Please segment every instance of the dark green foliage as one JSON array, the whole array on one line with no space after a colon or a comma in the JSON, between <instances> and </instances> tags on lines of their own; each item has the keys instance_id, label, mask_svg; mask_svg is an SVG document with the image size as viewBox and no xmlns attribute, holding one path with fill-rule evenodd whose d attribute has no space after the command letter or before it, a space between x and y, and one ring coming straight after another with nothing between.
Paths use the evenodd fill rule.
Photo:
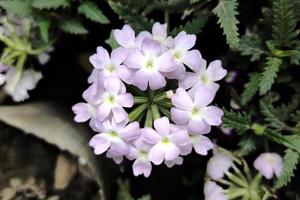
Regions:
<instances>
[{"instance_id":1,"label":"dark green foliage","mask_svg":"<svg viewBox=\"0 0 300 200\"><path fill-rule=\"evenodd\" d=\"M200 15L202 16L198 16L193 19L185 24L186 25L182 25L172 30L171 34L174 36L176 36L180 31L184 31L191 34L199 34L202 30L206 23L208 19L208 16L206 15Z\"/></svg>"},{"instance_id":2,"label":"dark green foliage","mask_svg":"<svg viewBox=\"0 0 300 200\"><path fill-rule=\"evenodd\" d=\"M86 34L88 31L81 23L75 20L71 20L71 19L69 20L63 20L60 25L60 28L67 33L76 34Z\"/></svg>"},{"instance_id":3,"label":"dark green foliage","mask_svg":"<svg viewBox=\"0 0 300 200\"><path fill-rule=\"evenodd\" d=\"M102 12L94 2L90 1L83 1L79 7L78 8L78 13L85 15L87 18L95 22L97 22L103 24L108 24L110 22L106 16L104 16Z\"/></svg>"},{"instance_id":4,"label":"dark green foliage","mask_svg":"<svg viewBox=\"0 0 300 200\"><path fill-rule=\"evenodd\" d=\"M249 114L242 112L237 112L224 110L223 122L223 126L226 128L232 128L236 130L237 132L241 134L250 129L251 119Z\"/></svg>"},{"instance_id":5,"label":"dark green foliage","mask_svg":"<svg viewBox=\"0 0 300 200\"><path fill-rule=\"evenodd\" d=\"M271 102L265 99L264 99L260 101L260 108L261 112L265 119L267 123L268 121L269 126L277 130L282 130L284 128L285 124L277 118L275 111L276 113L275 109L271 103Z\"/></svg>"},{"instance_id":6,"label":"dark green foliage","mask_svg":"<svg viewBox=\"0 0 300 200\"><path fill-rule=\"evenodd\" d=\"M265 52L261 49L262 47L262 43L261 38L257 35L253 34L253 35L241 37L239 44L237 47L237 48L241 53L241 55L250 56L250 61L255 61L259 60L264 53Z\"/></svg>"},{"instance_id":7,"label":"dark green foliage","mask_svg":"<svg viewBox=\"0 0 300 200\"><path fill-rule=\"evenodd\" d=\"M7 11L7 12L15 14L21 17L27 16L31 15L32 11L30 6L26 1L12 0L1 0L0 3L0 7L1 7Z\"/></svg>"},{"instance_id":8,"label":"dark green foliage","mask_svg":"<svg viewBox=\"0 0 300 200\"><path fill-rule=\"evenodd\" d=\"M256 142L253 137L254 136L248 136L241 138L241 139L238 144L239 147L238 152L238 156L246 156L250 154L255 151L256 147Z\"/></svg>"},{"instance_id":9,"label":"dark green foliage","mask_svg":"<svg viewBox=\"0 0 300 200\"><path fill-rule=\"evenodd\" d=\"M248 82L243 86L245 87L243 92L242 94L241 103L244 105L246 105L253 97L257 92L259 89L259 85L261 77L261 75L257 73L252 73L254 74L250 74L250 78L249 82Z\"/></svg>"},{"instance_id":10,"label":"dark green foliage","mask_svg":"<svg viewBox=\"0 0 300 200\"><path fill-rule=\"evenodd\" d=\"M41 9L56 9L60 7L66 7L70 5L70 0L49 0L51 1L47 0L34 0L32 1L32 5L34 8Z\"/></svg>"}]
</instances>

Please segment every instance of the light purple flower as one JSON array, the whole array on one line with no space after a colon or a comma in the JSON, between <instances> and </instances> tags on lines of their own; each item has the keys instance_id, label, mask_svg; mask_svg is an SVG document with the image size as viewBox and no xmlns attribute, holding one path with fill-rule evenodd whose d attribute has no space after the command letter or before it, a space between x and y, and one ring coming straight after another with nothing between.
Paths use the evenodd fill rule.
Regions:
<instances>
[{"instance_id":1,"label":"light purple flower","mask_svg":"<svg viewBox=\"0 0 300 200\"><path fill-rule=\"evenodd\" d=\"M279 154L275 153L263 153L259 155L254 162L254 166L265 178L269 179L273 178L274 174L278 177L281 175L283 168L283 163L282 158Z\"/></svg>"},{"instance_id":2,"label":"light purple flower","mask_svg":"<svg viewBox=\"0 0 300 200\"><path fill-rule=\"evenodd\" d=\"M209 162L208 160L207 169L207 173L212 180L218 180L224 177L224 173L225 175L233 165L233 160L232 156L227 153L219 153L210 158Z\"/></svg>"},{"instance_id":3,"label":"light purple flower","mask_svg":"<svg viewBox=\"0 0 300 200\"><path fill-rule=\"evenodd\" d=\"M189 142L186 146L182 147L181 151L181 155L187 155L191 153L192 151L193 148L197 154L198 153L200 155L207 155L209 150L213 149L214 146L211 140L207 137L201 134L190 134L189 137Z\"/></svg>"},{"instance_id":4,"label":"light purple flower","mask_svg":"<svg viewBox=\"0 0 300 200\"><path fill-rule=\"evenodd\" d=\"M220 80L226 76L227 72L228 71L224 69L223 70L221 61L219 60L214 61L209 64L207 70L206 67L206 62L203 58L200 65L199 63L199 68L195 68L191 70L193 70L193 72L187 72L185 77L184 79L179 81L179 86L185 89L190 89L190 92L193 93L196 91L199 86L204 86L208 88L215 93L219 88L219 84L215 83L215 82Z\"/></svg>"},{"instance_id":5,"label":"light purple flower","mask_svg":"<svg viewBox=\"0 0 300 200\"><path fill-rule=\"evenodd\" d=\"M157 41L164 47L169 48L173 46L173 41L172 37L169 36L168 38L167 33L167 24L161 24L158 22L157 22L153 24L152 31L152 38Z\"/></svg>"},{"instance_id":6,"label":"light purple flower","mask_svg":"<svg viewBox=\"0 0 300 200\"><path fill-rule=\"evenodd\" d=\"M201 64L202 58L201 53L197 50L190 50L195 44L196 40L196 36L191 34L187 34L186 32L182 31L174 38L174 42L172 50L171 50L175 61L176 61L177 65L176 69L174 71L166 73L166 77L173 79L183 79L185 76L185 72L186 70L184 66L185 65L191 69L194 70L199 70Z\"/></svg>"},{"instance_id":7,"label":"light purple flower","mask_svg":"<svg viewBox=\"0 0 300 200\"><path fill-rule=\"evenodd\" d=\"M133 105L133 96L129 93L125 93L125 88L122 82L117 78L108 78L104 83L104 87L99 89L98 91L98 95L95 101L96 104L99 105L97 109L97 118L99 121L103 121L111 115L113 116L116 121L116 122L120 122L124 120L127 120L128 116L128 114L124 109L123 107L128 108L132 107Z\"/></svg>"},{"instance_id":8,"label":"light purple flower","mask_svg":"<svg viewBox=\"0 0 300 200\"><path fill-rule=\"evenodd\" d=\"M102 127L101 133L94 136L92 138L89 143L90 146L94 148L94 153L98 155L103 153L109 149L112 152L108 153L113 157L122 156L127 154L128 152L128 142L138 138L140 135L139 123L138 122L134 122L127 124L127 122L125 122L117 123L112 117L112 120L107 120L103 122Z\"/></svg>"},{"instance_id":9,"label":"light purple flower","mask_svg":"<svg viewBox=\"0 0 300 200\"><path fill-rule=\"evenodd\" d=\"M29 98L29 96L28 91L33 90L42 77L42 73L34 71L33 69L29 69L24 71L20 71L18 70L14 67L10 67L7 72L6 75L6 83L4 89L6 93L12 97L13 101L18 102L24 101L25 100Z\"/></svg>"},{"instance_id":10,"label":"light purple flower","mask_svg":"<svg viewBox=\"0 0 300 200\"><path fill-rule=\"evenodd\" d=\"M200 133L204 130L206 130L208 125L215 126L219 126L222 122L221 118L224 112L219 108L215 106L208 106L212 101L215 95L211 91L203 87L199 87L192 98L183 88L178 88L175 94L172 99L172 103L175 107L171 108L171 117L173 121L177 124L183 125L187 125L189 132Z\"/></svg>"},{"instance_id":11,"label":"light purple flower","mask_svg":"<svg viewBox=\"0 0 300 200\"><path fill-rule=\"evenodd\" d=\"M118 152L116 152L112 149L108 149L106 153L106 157L112 159L113 159L116 164L120 164L124 159L124 156Z\"/></svg>"},{"instance_id":12,"label":"light purple flower","mask_svg":"<svg viewBox=\"0 0 300 200\"><path fill-rule=\"evenodd\" d=\"M149 160L153 162L155 165L159 165L165 160L171 161L176 159L180 153L180 147L186 145L188 141L188 135L186 130L180 130L174 131L171 129L171 125L167 117L162 117L154 121L154 127L156 131L151 128L144 128L141 130L142 136L145 142L155 145L151 149L149 153Z\"/></svg>"},{"instance_id":13,"label":"light purple flower","mask_svg":"<svg viewBox=\"0 0 300 200\"><path fill-rule=\"evenodd\" d=\"M132 48L136 47L135 38L135 32L130 25L124 25L122 29L117 29L113 31L114 37L117 43L121 46L125 48Z\"/></svg>"},{"instance_id":14,"label":"light purple flower","mask_svg":"<svg viewBox=\"0 0 300 200\"><path fill-rule=\"evenodd\" d=\"M98 47L97 49L97 53L95 54L90 57L90 62L94 65L95 69L89 78L89 82L100 81L100 82L104 82L104 80L110 77L116 77L127 83L129 83L133 73L134 72L125 66L121 64L126 60L128 52L123 48L118 48L113 50L110 56L107 50L102 47Z\"/></svg>"},{"instance_id":15,"label":"light purple flower","mask_svg":"<svg viewBox=\"0 0 300 200\"><path fill-rule=\"evenodd\" d=\"M162 52L161 45L157 41L145 38L142 43L141 50L136 49L130 53L125 62L126 66L136 70L132 78L132 84L136 86L143 91L147 89L149 83L149 85L152 90L156 90L165 86L166 82L165 77L161 74L164 72L169 72L175 69L176 65L171 54L172 53L168 51Z\"/></svg>"},{"instance_id":16,"label":"light purple flower","mask_svg":"<svg viewBox=\"0 0 300 200\"><path fill-rule=\"evenodd\" d=\"M133 145L130 147L129 152L127 157L131 160L135 160L132 167L134 175L136 176L143 175L146 177L149 177L152 169L152 166L150 160L148 159L149 155L149 150L151 149L152 145L149 144L144 141L141 137L133 142Z\"/></svg>"},{"instance_id":17,"label":"light purple flower","mask_svg":"<svg viewBox=\"0 0 300 200\"><path fill-rule=\"evenodd\" d=\"M215 182L209 180L205 182L204 188L204 192L205 200L226 200L228 199L226 195L225 190L220 186L215 183Z\"/></svg>"}]
</instances>

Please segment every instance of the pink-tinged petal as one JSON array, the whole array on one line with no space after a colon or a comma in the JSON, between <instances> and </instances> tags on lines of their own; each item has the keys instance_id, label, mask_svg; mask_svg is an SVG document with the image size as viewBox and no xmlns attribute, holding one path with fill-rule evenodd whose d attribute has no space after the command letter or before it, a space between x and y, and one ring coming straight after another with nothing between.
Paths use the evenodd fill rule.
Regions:
<instances>
[{"instance_id":1,"label":"pink-tinged petal","mask_svg":"<svg viewBox=\"0 0 300 200\"><path fill-rule=\"evenodd\" d=\"M116 98L118 104L122 106L123 107L129 108L133 106L134 102L133 103L133 98L132 94L128 93L123 94L119 95L118 94L117 100Z\"/></svg>"},{"instance_id":2,"label":"pink-tinged petal","mask_svg":"<svg viewBox=\"0 0 300 200\"><path fill-rule=\"evenodd\" d=\"M145 38L142 43L142 50L144 54L144 55L149 56L153 56L157 57L161 52L161 48L160 44L156 41L152 39L146 38Z\"/></svg>"},{"instance_id":3,"label":"pink-tinged petal","mask_svg":"<svg viewBox=\"0 0 300 200\"><path fill-rule=\"evenodd\" d=\"M196 140L193 143L194 148L197 153L201 155L207 155L208 151L212 149L213 149L214 145L213 144L209 138L201 135L194 139Z\"/></svg>"},{"instance_id":4,"label":"pink-tinged petal","mask_svg":"<svg viewBox=\"0 0 300 200\"><path fill-rule=\"evenodd\" d=\"M175 70L177 66L176 62L174 60L172 53L169 51L167 51L165 52L157 58L155 62L158 67L158 71L163 72L170 72Z\"/></svg>"},{"instance_id":5,"label":"pink-tinged petal","mask_svg":"<svg viewBox=\"0 0 300 200\"><path fill-rule=\"evenodd\" d=\"M200 68L206 65L206 63L204 59L203 60L199 50L190 50L192 51L187 51L185 54L182 62L188 67L195 72L198 72Z\"/></svg>"},{"instance_id":6,"label":"pink-tinged petal","mask_svg":"<svg viewBox=\"0 0 300 200\"><path fill-rule=\"evenodd\" d=\"M214 61L209 64L206 72L209 77L214 81L218 81L225 77L227 73L227 69L226 71L223 67L222 69L222 64L220 60L216 60Z\"/></svg>"},{"instance_id":7,"label":"pink-tinged petal","mask_svg":"<svg viewBox=\"0 0 300 200\"><path fill-rule=\"evenodd\" d=\"M196 40L196 36L192 34L185 34L187 33L183 31L179 33L174 39L175 46L181 48L179 49L187 50L191 49L195 44Z\"/></svg>"},{"instance_id":8,"label":"pink-tinged petal","mask_svg":"<svg viewBox=\"0 0 300 200\"><path fill-rule=\"evenodd\" d=\"M144 31L140 32L136 38L136 46L139 48L141 48L143 40L146 38L150 38L151 40L152 36L151 33L150 33L147 31Z\"/></svg>"},{"instance_id":9,"label":"pink-tinged petal","mask_svg":"<svg viewBox=\"0 0 300 200\"><path fill-rule=\"evenodd\" d=\"M86 100L88 102L93 102L94 99L97 94L97 92L98 88L97 83L94 83L92 84L84 91L82 97L83 95L84 100Z\"/></svg>"},{"instance_id":10,"label":"pink-tinged petal","mask_svg":"<svg viewBox=\"0 0 300 200\"><path fill-rule=\"evenodd\" d=\"M149 76L147 73L142 70L139 70L135 72L132 79L132 84L137 87L141 90L144 91L146 90L148 86Z\"/></svg>"},{"instance_id":11,"label":"pink-tinged petal","mask_svg":"<svg viewBox=\"0 0 300 200\"><path fill-rule=\"evenodd\" d=\"M199 82L199 78L197 74L190 72L186 72L185 78L179 81L179 87L186 89L188 89L194 86Z\"/></svg>"},{"instance_id":12,"label":"pink-tinged petal","mask_svg":"<svg viewBox=\"0 0 300 200\"><path fill-rule=\"evenodd\" d=\"M102 122L100 122L95 118L91 118L90 123L89 121L89 125L94 132L103 132Z\"/></svg>"},{"instance_id":13,"label":"pink-tinged petal","mask_svg":"<svg viewBox=\"0 0 300 200\"><path fill-rule=\"evenodd\" d=\"M189 116L189 112L185 111L175 108L171 108L171 118L173 121L174 122L177 124L185 124L189 121L190 117Z\"/></svg>"},{"instance_id":14,"label":"pink-tinged petal","mask_svg":"<svg viewBox=\"0 0 300 200\"><path fill-rule=\"evenodd\" d=\"M89 120L92 116L91 111L90 113L91 108L90 108L91 106L89 104L85 103L78 103L76 104L72 107L72 111L77 115L74 118L75 121L78 122L85 122Z\"/></svg>"},{"instance_id":15,"label":"pink-tinged petal","mask_svg":"<svg viewBox=\"0 0 300 200\"><path fill-rule=\"evenodd\" d=\"M110 147L111 143L106 134L100 133L102 134L98 134L92 137L89 143L90 146L94 148L94 153L97 155L99 155L103 153Z\"/></svg>"},{"instance_id":16,"label":"pink-tinged petal","mask_svg":"<svg viewBox=\"0 0 300 200\"><path fill-rule=\"evenodd\" d=\"M188 143L187 145L180 147L181 153L180 151L180 155L184 155L183 156L190 154L192 151L193 146L192 143Z\"/></svg>"},{"instance_id":17,"label":"pink-tinged petal","mask_svg":"<svg viewBox=\"0 0 300 200\"><path fill-rule=\"evenodd\" d=\"M281 175L283 167L283 162L281 156L276 153L263 153L259 155L254 162L254 166L265 178L269 179L273 178L274 174L275 174L277 177Z\"/></svg>"},{"instance_id":18,"label":"pink-tinged petal","mask_svg":"<svg viewBox=\"0 0 300 200\"><path fill-rule=\"evenodd\" d=\"M204 119L207 124L215 126L219 126L222 122L222 119L221 119L224 113L223 112L221 109L215 106L209 106L205 108L203 112L204 112L203 115Z\"/></svg>"},{"instance_id":19,"label":"pink-tinged petal","mask_svg":"<svg viewBox=\"0 0 300 200\"><path fill-rule=\"evenodd\" d=\"M190 97L186 91L182 88L178 88L176 91L176 92L172 98L172 104L176 106L178 108L182 110L191 110L193 103Z\"/></svg>"},{"instance_id":20,"label":"pink-tinged petal","mask_svg":"<svg viewBox=\"0 0 300 200\"><path fill-rule=\"evenodd\" d=\"M149 85L152 90L156 90L162 88L166 85L166 81L164 77L165 76L160 75L162 74L158 72L154 72L156 73L151 74L149 81Z\"/></svg>"},{"instance_id":21,"label":"pink-tinged petal","mask_svg":"<svg viewBox=\"0 0 300 200\"><path fill-rule=\"evenodd\" d=\"M156 165L160 165L163 161L165 156L165 150L163 146L159 143L155 145L150 149L148 156L148 159Z\"/></svg>"},{"instance_id":22,"label":"pink-tinged petal","mask_svg":"<svg viewBox=\"0 0 300 200\"><path fill-rule=\"evenodd\" d=\"M121 83L120 79L114 77L106 79L105 83L104 81L104 86L105 90L111 94L117 95L118 94L119 94L121 87L122 81Z\"/></svg>"},{"instance_id":23,"label":"pink-tinged petal","mask_svg":"<svg viewBox=\"0 0 300 200\"><path fill-rule=\"evenodd\" d=\"M97 49L97 53L92 55L89 59L93 66L97 69L103 69L104 66L110 62L110 58L109 54L106 49L105 49L102 47L98 47Z\"/></svg>"},{"instance_id":24,"label":"pink-tinged petal","mask_svg":"<svg viewBox=\"0 0 300 200\"><path fill-rule=\"evenodd\" d=\"M128 54L128 56L126 60L125 59L125 64L128 68L139 69L141 67L141 63L143 62L145 58L141 51L138 49L136 49L134 50Z\"/></svg>"},{"instance_id":25,"label":"pink-tinged petal","mask_svg":"<svg viewBox=\"0 0 300 200\"><path fill-rule=\"evenodd\" d=\"M110 148L106 153L106 157L109 158L113 159L116 164L120 164L123 160L124 159L123 156L117 155L113 152L112 152Z\"/></svg>"},{"instance_id":26,"label":"pink-tinged petal","mask_svg":"<svg viewBox=\"0 0 300 200\"><path fill-rule=\"evenodd\" d=\"M115 106L117 107L112 108L113 115L115 120L117 123L122 122L122 121L127 119L128 117L128 113L121 107L119 106Z\"/></svg>"},{"instance_id":27,"label":"pink-tinged petal","mask_svg":"<svg viewBox=\"0 0 300 200\"><path fill-rule=\"evenodd\" d=\"M125 127L119 131L120 136L123 140L128 141L134 140L139 138L141 134L139 124L138 122L133 122L129 124Z\"/></svg>"},{"instance_id":28,"label":"pink-tinged petal","mask_svg":"<svg viewBox=\"0 0 300 200\"><path fill-rule=\"evenodd\" d=\"M177 63L177 66L176 64L175 70L171 71L172 72L163 73L165 77L169 78L170 79L176 79L181 80L185 78L186 70L186 69L182 63Z\"/></svg>"},{"instance_id":29,"label":"pink-tinged petal","mask_svg":"<svg viewBox=\"0 0 300 200\"><path fill-rule=\"evenodd\" d=\"M159 135L163 136L161 137L169 135L170 129L170 123L168 118L166 117L161 117L163 118L156 119L154 122L154 127Z\"/></svg>"},{"instance_id":30,"label":"pink-tinged petal","mask_svg":"<svg viewBox=\"0 0 300 200\"><path fill-rule=\"evenodd\" d=\"M135 176L138 176L143 174L145 177L149 177L152 169L152 166L150 162L146 160L137 159L133 164L132 169L133 167L133 172Z\"/></svg>"},{"instance_id":31,"label":"pink-tinged petal","mask_svg":"<svg viewBox=\"0 0 300 200\"><path fill-rule=\"evenodd\" d=\"M129 48L134 46L135 37L135 33L133 29L128 25L124 25L122 29L120 30L114 30L114 36L118 44L124 47Z\"/></svg>"},{"instance_id":32,"label":"pink-tinged petal","mask_svg":"<svg viewBox=\"0 0 300 200\"><path fill-rule=\"evenodd\" d=\"M131 80L133 75L133 71L132 69L128 69L128 68L122 65L120 65L116 70L116 72L119 78L123 81L128 84L131 84Z\"/></svg>"},{"instance_id":33,"label":"pink-tinged petal","mask_svg":"<svg viewBox=\"0 0 300 200\"><path fill-rule=\"evenodd\" d=\"M194 103L199 106L201 107L205 107L206 106L212 102L215 96L215 95L212 91L207 88L203 86L198 86L196 92L195 90L194 99Z\"/></svg>"},{"instance_id":34,"label":"pink-tinged petal","mask_svg":"<svg viewBox=\"0 0 300 200\"><path fill-rule=\"evenodd\" d=\"M207 87L210 89L213 94L217 94L216 93L218 90L220 86L218 86L220 85L214 82L211 82Z\"/></svg>"},{"instance_id":35,"label":"pink-tinged petal","mask_svg":"<svg viewBox=\"0 0 300 200\"><path fill-rule=\"evenodd\" d=\"M94 69L93 70L89 77L88 78L88 83L90 83L90 84L97 81L99 76L100 70Z\"/></svg>"},{"instance_id":36,"label":"pink-tinged petal","mask_svg":"<svg viewBox=\"0 0 300 200\"><path fill-rule=\"evenodd\" d=\"M202 131L197 133L190 132L191 135L206 134L208 134L211 130L211 126L206 123L205 124L205 125Z\"/></svg>"},{"instance_id":37,"label":"pink-tinged petal","mask_svg":"<svg viewBox=\"0 0 300 200\"><path fill-rule=\"evenodd\" d=\"M111 144L110 150L115 154L121 156L126 155L128 152L129 147L128 144L126 144L123 140L119 139L115 139L117 140L114 140Z\"/></svg>"},{"instance_id":38,"label":"pink-tinged petal","mask_svg":"<svg viewBox=\"0 0 300 200\"><path fill-rule=\"evenodd\" d=\"M179 155L180 153L180 149L179 147L172 143L170 143L165 150L165 159L169 161L172 160L176 159Z\"/></svg>"},{"instance_id":39,"label":"pink-tinged petal","mask_svg":"<svg viewBox=\"0 0 300 200\"><path fill-rule=\"evenodd\" d=\"M97 114L97 119L100 121L104 121L109 115L111 111L111 107L110 107L103 103L104 104L102 104L98 107Z\"/></svg>"},{"instance_id":40,"label":"pink-tinged petal","mask_svg":"<svg viewBox=\"0 0 300 200\"><path fill-rule=\"evenodd\" d=\"M184 146L188 144L189 136L187 130L180 130L175 132L174 131L171 135L170 133L170 138L171 142L179 146Z\"/></svg>"},{"instance_id":41,"label":"pink-tinged petal","mask_svg":"<svg viewBox=\"0 0 300 200\"><path fill-rule=\"evenodd\" d=\"M129 154L125 155L127 159L132 160L137 159L139 154L138 153L137 147L136 149L133 145L129 145L128 152L128 153Z\"/></svg>"},{"instance_id":42,"label":"pink-tinged petal","mask_svg":"<svg viewBox=\"0 0 300 200\"><path fill-rule=\"evenodd\" d=\"M152 31L153 37L155 38L159 37L157 38L166 38L167 36L167 24L161 24L158 22L157 22L153 24Z\"/></svg>"},{"instance_id":43,"label":"pink-tinged petal","mask_svg":"<svg viewBox=\"0 0 300 200\"><path fill-rule=\"evenodd\" d=\"M168 168L170 168L174 166L175 165L182 165L183 161L183 158L182 157L178 157L175 159L170 161L166 160L165 160L164 164L165 163Z\"/></svg>"},{"instance_id":44,"label":"pink-tinged petal","mask_svg":"<svg viewBox=\"0 0 300 200\"><path fill-rule=\"evenodd\" d=\"M190 120L187 126L187 127L190 132L197 133L202 133L204 129L205 129L207 125L206 124L203 120Z\"/></svg>"},{"instance_id":45,"label":"pink-tinged petal","mask_svg":"<svg viewBox=\"0 0 300 200\"><path fill-rule=\"evenodd\" d=\"M114 64L119 65L123 63L127 57L128 55L128 51L124 48L120 47L116 49L114 49L111 53L111 60Z\"/></svg>"},{"instance_id":46,"label":"pink-tinged petal","mask_svg":"<svg viewBox=\"0 0 300 200\"><path fill-rule=\"evenodd\" d=\"M106 119L108 120L106 120L102 122L102 126L103 132L107 132L114 128L112 125L111 121L114 121L112 120Z\"/></svg>"},{"instance_id":47,"label":"pink-tinged petal","mask_svg":"<svg viewBox=\"0 0 300 200\"><path fill-rule=\"evenodd\" d=\"M233 165L233 161L232 156L226 153L220 153L215 155L208 161L207 168L207 173L211 179L216 180L218 180L224 177L224 174L228 172L229 170Z\"/></svg>"},{"instance_id":48,"label":"pink-tinged petal","mask_svg":"<svg viewBox=\"0 0 300 200\"><path fill-rule=\"evenodd\" d=\"M204 191L205 200L228 200L228 198L226 194L225 190L214 182L213 182L209 180L205 182Z\"/></svg>"},{"instance_id":49,"label":"pink-tinged petal","mask_svg":"<svg viewBox=\"0 0 300 200\"><path fill-rule=\"evenodd\" d=\"M161 136L154 130L151 128L146 127L142 129L141 130L141 134L144 141L150 144L156 144L161 140Z\"/></svg>"}]
</instances>

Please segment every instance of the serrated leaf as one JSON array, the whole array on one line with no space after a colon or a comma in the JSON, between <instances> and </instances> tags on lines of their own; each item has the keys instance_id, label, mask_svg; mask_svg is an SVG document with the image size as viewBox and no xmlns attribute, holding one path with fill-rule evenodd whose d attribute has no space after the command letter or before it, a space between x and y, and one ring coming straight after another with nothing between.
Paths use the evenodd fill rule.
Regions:
<instances>
[{"instance_id":1,"label":"serrated leaf","mask_svg":"<svg viewBox=\"0 0 300 200\"><path fill-rule=\"evenodd\" d=\"M224 34L225 34L227 43L230 47L234 48L238 46L239 40L239 36L237 24L239 23L236 17L237 14L238 16L237 8L238 4L237 0L220 0L218 4L213 10L212 12L218 17L218 22L223 30Z\"/></svg>"},{"instance_id":2,"label":"serrated leaf","mask_svg":"<svg viewBox=\"0 0 300 200\"><path fill-rule=\"evenodd\" d=\"M30 5L26 2L25 1L13 0L1 0L0 3L0 7L1 7L7 11L9 13L15 14L21 17L25 17L31 15L32 10L31 9Z\"/></svg>"},{"instance_id":3,"label":"serrated leaf","mask_svg":"<svg viewBox=\"0 0 300 200\"><path fill-rule=\"evenodd\" d=\"M289 149L288 148L285 152L285 155L283 159L284 167L281 176L279 176L275 184L276 189L277 188L280 188L287 185L291 180L291 179L294 175L294 171L297 167L298 162L299 164L300 157L299 153L291 150Z\"/></svg>"},{"instance_id":4,"label":"serrated leaf","mask_svg":"<svg viewBox=\"0 0 300 200\"><path fill-rule=\"evenodd\" d=\"M133 10L133 9L121 4L110 0L109 3L110 6L115 13L119 15L119 17L132 26L137 31L150 30L152 26L153 21L149 21L146 16L144 16L140 14L135 10Z\"/></svg>"},{"instance_id":5,"label":"serrated leaf","mask_svg":"<svg viewBox=\"0 0 300 200\"><path fill-rule=\"evenodd\" d=\"M281 121L280 121L278 117L275 114L275 109L271 103L271 102L265 99L264 99L260 101L260 110L262 114L265 118L265 119L269 124L269 126L276 129L277 130L281 130L286 125Z\"/></svg>"},{"instance_id":6,"label":"serrated leaf","mask_svg":"<svg viewBox=\"0 0 300 200\"><path fill-rule=\"evenodd\" d=\"M254 151L255 151L256 147L256 143L254 139L252 138L254 137L248 136L247 137L243 137L239 142L238 144L239 148L238 153L239 156L244 156L248 155Z\"/></svg>"},{"instance_id":7,"label":"serrated leaf","mask_svg":"<svg viewBox=\"0 0 300 200\"><path fill-rule=\"evenodd\" d=\"M240 39L239 44L237 48L241 53L241 55L250 56L250 61L256 61L260 59L261 55L265 54L263 53L265 52L261 49L262 43L261 38L257 35L251 35L249 36L244 36Z\"/></svg>"},{"instance_id":8,"label":"serrated leaf","mask_svg":"<svg viewBox=\"0 0 300 200\"><path fill-rule=\"evenodd\" d=\"M49 33L50 21L48 19L44 18L42 19L41 19L39 23L39 27L42 38L44 41L44 42L48 43L49 41Z\"/></svg>"},{"instance_id":9,"label":"serrated leaf","mask_svg":"<svg viewBox=\"0 0 300 200\"><path fill-rule=\"evenodd\" d=\"M32 5L34 8L41 9L56 9L60 7L68 7L70 4L69 0L33 0Z\"/></svg>"},{"instance_id":10,"label":"serrated leaf","mask_svg":"<svg viewBox=\"0 0 300 200\"><path fill-rule=\"evenodd\" d=\"M69 19L71 20L63 20L60 25L60 27L64 32L73 34L77 35L82 34L87 34L88 32L88 30L79 22L75 20Z\"/></svg>"},{"instance_id":11,"label":"serrated leaf","mask_svg":"<svg viewBox=\"0 0 300 200\"><path fill-rule=\"evenodd\" d=\"M268 57L264 68L264 73L263 71L262 76L259 86L260 84L260 95L263 95L267 93L271 88L273 84L279 70L280 65L282 64L282 60L280 58L274 57Z\"/></svg>"},{"instance_id":12,"label":"serrated leaf","mask_svg":"<svg viewBox=\"0 0 300 200\"><path fill-rule=\"evenodd\" d=\"M98 7L96 3L89 1L83 1L78 8L78 13L85 15L85 17L95 22L101 23L102 24L106 24L110 23L109 19L106 17Z\"/></svg>"},{"instance_id":13,"label":"serrated leaf","mask_svg":"<svg viewBox=\"0 0 300 200\"><path fill-rule=\"evenodd\" d=\"M250 129L251 119L250 120L250 115L247 114L242 112L237 112L224 110L223 122L223 126L226 128L232 128L236 130L237 132L241 134Z\"/></svg>"},{"instance_id":14,"label":"serrated leaf","mask_svg":"<svg viewBox=\"0 0 300 200\"><path fill-rule=\"evenodd\" d=\"M171 35L175 36L176 35L181 31L184 31L190 34L199 34L202 30L206 23L208 19L208 16L206 15L200 15L202 16L198 16L192 20L188 22L184 25L179 26L172 30Z\"/></svg>"},{"instance_id":15,"label":"serrated leaf","mask_svg":"<svg viewBox=\"0 0 300 200\"><path fill-rule=\"evenodd\" d=\"M244 85L244 92L243 90L241 101L242 105L246 105L253 97L259 89L259 84L261 76L257 73L254 73L250 75L250 79L249 82Z\"/></svg>"}]
</instances>

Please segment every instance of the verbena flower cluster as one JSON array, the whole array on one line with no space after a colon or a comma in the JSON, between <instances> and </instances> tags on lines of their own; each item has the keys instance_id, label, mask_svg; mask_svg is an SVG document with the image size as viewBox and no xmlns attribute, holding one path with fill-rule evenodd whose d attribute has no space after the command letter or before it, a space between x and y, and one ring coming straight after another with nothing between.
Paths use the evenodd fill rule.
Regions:
<instances>
[{"instance_id":1,"label":"verbena flower cluster","mask_svg":"<svg viewBox=\"0 0 300 200\"><path fill-rule=\"evenodd\" d=\"M222 122L223 111L218 107L211 105L219 86L216 82L225 77L227 71L222 68L221 61L217 60L207 64L201 55L199 50L193 49L196 42L196 36L182 31L174 38L167 35L167 24L155 23L152 28L152 33L144 31L136 35L131 26L125 24L122 29L114 30L114 37L119 46L110 53L104 47L97 47L97 53L89 57L94 69L88 80L91 85L83 94L84 102L75 104L72 109L76 115L75 122L85 122L89 120L90 127L97 133L90 141L90 146L94 148L94 152L98 155L106 152L106 156L113 159L117 163L121 163L124 157L130 160L134 160L133 167L134 176L143 175L147 177L151 174L152 164L157 165L164 164L170 167L176 164L182 164L183 160L182 156L190 154L193 148L199 155L207 155L208 151L214 147L210 139L206 136L211 130L211 126L219 126Z\"/></svg>"}]
</instances>

